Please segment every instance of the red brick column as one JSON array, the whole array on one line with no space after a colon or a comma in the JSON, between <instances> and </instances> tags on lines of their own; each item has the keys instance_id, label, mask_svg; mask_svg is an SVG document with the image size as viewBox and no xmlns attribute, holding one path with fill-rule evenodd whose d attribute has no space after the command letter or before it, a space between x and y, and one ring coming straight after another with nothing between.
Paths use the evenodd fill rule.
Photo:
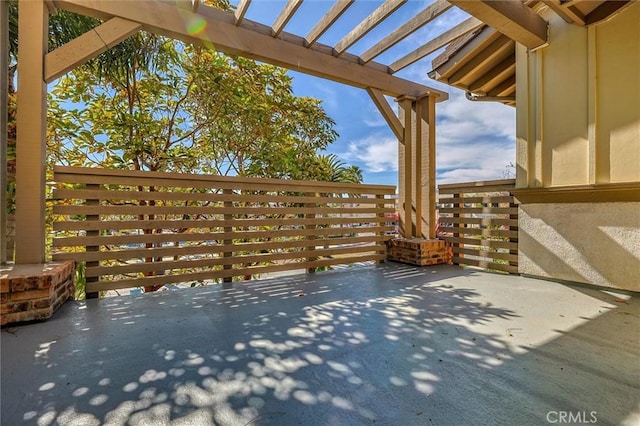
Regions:
<instances>
[{"instance_id":1,"label":"red brick column","mask_svg":"<svg viewBox=\"0 0 640 426\"><path fill-rule=\"evenodd\" d=\"M0 277L0 325L37 320L44 320L50 318L59 307L67 300L74 297L75 289L74 283L75 265L73 261L66 261L35 265L15 265L2 270Z\"/></svg>"},{"instance_id":2,"label":"red brick column","mask_svg":"<svg viewBox=\"0 0 640 426\"><path fill-rule=\"evenodd\" d=\"M421 266L440 264L452 264L452 254L451 245L445 241L436 239L401 238L397 238L387 242L388 249L387 252L387 259L389 260Z\"/></svg>"}]
</instances>

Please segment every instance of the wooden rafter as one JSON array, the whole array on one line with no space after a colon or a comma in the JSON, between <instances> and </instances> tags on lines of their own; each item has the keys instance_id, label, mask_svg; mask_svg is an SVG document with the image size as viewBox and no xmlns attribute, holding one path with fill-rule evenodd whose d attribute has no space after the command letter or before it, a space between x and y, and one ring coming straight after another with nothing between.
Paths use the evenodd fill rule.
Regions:
<instances>
[{"instance_id":1,"label":"wooden rafter","mask_svg":"<svg viewBox=\"0 0 640 426\"><path fill-rule=\"evenodd\" d=\"M272 36L277 37L283 30L286 25L293 16L297 10L301 5L303 0L289 0L287 4L283 9L277 18L272 26Z\"/></svg>"},{"instance_id":2,"label":"wooden rafter","mask_svg":"<svg viewBox=\"0 0 640 426\"><path fill-rule=\"evenodd\" d=\"M529 48L536 48L546 44L548 35L547 32L548 26L547 22L519 0L449 0L453 5L457 6L512 39L524 45Z\"/></svg>"},{"instance_id":3,"label":"wooden rafter","mask_svg":"<svg viewBox=\"0 0 640 426\"><path fill-rule=\"evenodd\" d=\"M514 74L515 70L515 55L511 55L485 73L475 81L469 85L468 90L472 92L476 92L494 81L499 81L509 75Z\"/></svg>"},{"instance_id":4,"label":"wooden rafter","mask_svg":"<svg viewBox=\"0 0 640 426\"><path fill-rule=\"evenodd\" d=\"M386 0L383 4L374 11L364 20L334 46L335 55L340 55L383 21L401 6L409 0Z\"/></svg>"},{"instance_id":5,"label":"wooden rafter","mask_svg":"<svg viewBox=\"0 0 640 426\"><path fill-rule=\"evenodd\" d=\"M594 10L587 15L585 25L593 25L608 19L622 10L633 3L633 1L625 0L622 1L618 0L606 0L599 6Z\"/></svg>"},{"instance_id":6,"label":"wooden rafter","mask_svg":"<svg viewBox=\"0 0 640 426\"><path fill-rule=\"evenodd\" d=\"M209 7L200 6L197 14L189 11L181 11L181 19L176 19L175 7L165 3L143 1L122 3L105 0L59 0L55 3L59 8L101 19L108 19L115 16L141 23L145 30L191 43L209 46L213 45L220 52L254 59L361 88L374 87L391 96L406 94L417 96L429 95L438 97L438 101L446 100L448 96L445 92L389 75L387 68L378 64L359 65L357 58L336 57L331 54L331 48L317 44L311 48L305 48L303 38L283 32L279 38L272 38L271 27L245 20L240 26L235 26L235 17L229 13ZM205 23L203 32L195 34L188 32L183 20L200 19Z\"/></svg>"},{"instance_id":7,"label":"wooden rafter","mask_svg":"<svg viewBox=\"0 0 640 426\"><path fill-rule=\"evenodd\" d=\"M585 17L583 14L573 7L566 6L561 4L560 0L541 0L545 4L563 19L565 22L582 26L586 25L585 24Z\"/></svg>"},{"instance_id":8,"label":"wooden rafter","mask_svg":"<svg viewBox=\"0 0 640 426\"><path fill-rule=\"evenodd\" d=\"M112 47L139 31L142 27L139 23L116 17L115 17L53 51L46 54L45 59L44 81L48 83L63 75L69 71L97 56Z\"/></svg>"},{"instance_id":9,"label":"wooden rafter","mask_svg":"<svg viewBox=\"0 0 640 426\"><path fill-rule=\"evenodd\" d=\"M498 85L487 93L487 96L493 97L502 96L507 96L515 91L516 83L516 79L514 74Z\"/></svg>"},{"instance_id":10,"label":"wooden rafter","mask_svg":"<svg viewBox=\"0 0 640 426\"><path fill-rule=\"evenodd\" d=\"M452 6L447 0L437 0L423 10L400 27L388 35L379 42L366 51L360 56L363 63L367 63L402 40L452 7Z\"/></svg>"},{"instance_id":11,"label":"wooden rafter","mask_svg":"<svg viewBox=\"0 0 640 426\"><path fill-rule=\"evenodd\" d=\"M503 57L505 52L513 51L515 47L515 43L511 39L504 37L500 37L490 45L462 66L449 77L449 81L455 82L467 77L470 74L475 72L490 63L497 58Z\"/></svg>"},{"instance_id":12,"label":"wooden rafter","mask_svg":"<svg viewBox=\"0 0 640 426\"><path fill-rule=\"evenodd\" d=\"M441 34L422 46L406 55L393 63L389 66L390 70L394 73L414 63L453 41L454 40L478 28L483 25L483 22L476 18L471 17L460 24Z\"/></svg>"},{"instance_id":13,"label":"wooden rafter","mask_svg":"<svg viewBox=\"0 0 640 426\"><path fill-rule=\"evenodd\" d=\"M240 2L238 5L234 14L235 19L235 23L236 25L240 25L244 19L245 16L251 3L251 0L240 0Z\"/></svg>"},{"instance_id":14,"label":"wooden rafter","mask_svg":"<svg viewBox=\"0 0 640 426\"><path fill-rule=\"evenodd\" d=\"M372 88L366 88L369 95L387 123L400 143L403 143L404 133L404 129L403 125L385 98L383 93L376 89Z\"/></svg>"},{"instance_id":15,"label":"wooden rafter","mask_svg":"<svg viewBox=\"0 0 640 426\"><path fill-rule=\"evenodd\" d=\"M338 19L354 2L354 0L337 0L327 13L323 17L309 32L305 38L305 44L308 46L312 46Z\"/></svg>"},{"instance_id":16,"label":"wooden rafter","mask_svg":"<svg viewBox=\"0 0 640 426\"><path fill-rule=\"evenodd\" d=\"M565 1L561 1L562 5L566 7L574 6L575 5L586 0L563 0Z\"/></svg>"}]
</instances>

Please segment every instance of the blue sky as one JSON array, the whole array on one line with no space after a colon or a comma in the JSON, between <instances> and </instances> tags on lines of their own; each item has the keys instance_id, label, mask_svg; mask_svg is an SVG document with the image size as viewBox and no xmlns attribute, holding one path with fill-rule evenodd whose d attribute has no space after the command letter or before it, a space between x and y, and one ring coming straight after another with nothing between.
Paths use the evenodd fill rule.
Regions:
<instances>
[{"instance_id":1,"label":"blue sky","mask_svg":"<svg viewBox=\"0 0 640 426\"><path fill-rule=\"evenodd\" d=\"M428 78L427 72L431 70L431 60L441 52L438 51L396 74L397 75L448 92L451 99L436 106L437 176L438 183L456 182L502 178L507 165L515 161L515 108L495 103L473 103L465 99L463 91L446 86ZM328 149L346 162L360 166L363 170L365 183L397 184L397 140L364 90L290 71L294 81L294 92L298 95L322 99L325 110L335 121L340 138ZM453 7L438 18L375 59L384 63L393 62L440 33L465 19L467 15ZM432 2L434 0L410 0L385 21L348 50L349 53L360 54ZM381 0L357 0L318 42L332 46L381 4ZM306 0L286 26L285 31L304 36L326 12L336 0ZM245 17L271 26L286 3L284 0L253 0Z\"/></svg>"}]
</instances>

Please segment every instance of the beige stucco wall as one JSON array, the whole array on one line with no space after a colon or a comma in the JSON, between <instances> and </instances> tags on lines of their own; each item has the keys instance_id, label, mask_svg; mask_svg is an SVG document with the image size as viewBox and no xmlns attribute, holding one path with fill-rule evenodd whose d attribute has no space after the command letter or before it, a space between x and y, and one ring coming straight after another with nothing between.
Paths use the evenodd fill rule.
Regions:
<instances>
[{"instance_id":1,"label":"beige stucco wall","mask_svg":"<svg viewBox=\"0 0 640 426\"><path fill-rule=\"evenodd\" d=\"M586 283L635 291L640 291L640 203L626 202L616 203L530 204L521 206L519 210L519 268L521 273L550 278Z\"/></svg>"},{"instance_id":2,"label":"beige stucco wall","mask_svg":"<svg viewBox=\"0 0 640 426\"><path fill-rule=\"evenodd\" d=\"M640 2L636 2L608 21L588 28L568 24L550 10L541 15L549 21L549 46L530 52L521 46L517 46L517 89L518 187L542 187L599 183L640 181Z\"/></svg>"},{"instance_id":3,"label":"beige stucco wall","mask_svg":"<svg viewBox=\"0 0 640 426\"><path fill-rule=\"evenodd\" d=\"M551 11L542 12L542 16L549 21L549 45L532 52L519 45L516 52L517 70L517 187L522 188L547 188L580 185L603 185L627 182L640 182L640 2L636 2L608 21L586 28L568 24ZM640 202L553 203L545 202L543 195L536 204L520 205L519 269L521 273L640 291Z\"/></svg>"}]
</instances>

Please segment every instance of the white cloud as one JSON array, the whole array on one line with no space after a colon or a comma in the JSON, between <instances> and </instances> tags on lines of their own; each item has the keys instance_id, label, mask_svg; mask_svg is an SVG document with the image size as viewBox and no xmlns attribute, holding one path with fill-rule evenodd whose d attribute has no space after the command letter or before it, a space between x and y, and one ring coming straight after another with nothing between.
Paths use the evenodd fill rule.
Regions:
<instances>
[{"instance_id":1,"label":"white cloud","mask_svg":"<svg viewBox=\"0 0 640 426\"><path fill-rule=\"evenodd\" d=\"M383 137L378 137L374 135L369 136L349 143L348 148L348 152L339 155L349 161L356 161L362 163L366 171L371 172L397 171L398 167L397 162L397 155L398 143L395 138Z\"/></svg>"},{"instance_id":2,"label":"white cloud","mask_svg":"<svg viewBox=\"0 0 640 426\"><path fill-rule=\"evenodd\" d=\"M503 178L507 164L515 162L515 112L513 108L491 103L474 103L466 100L462 91L452 91L449 101L437 104L436 109L437 120L436 135L436 157L438 183L499 179ZM360 165L367 172L394 172L398 170L397 157L397 142L395 138L376 132L351 141L347 145L347 151L339 155L345 160Z\"/></svg>"}]
</instances>

